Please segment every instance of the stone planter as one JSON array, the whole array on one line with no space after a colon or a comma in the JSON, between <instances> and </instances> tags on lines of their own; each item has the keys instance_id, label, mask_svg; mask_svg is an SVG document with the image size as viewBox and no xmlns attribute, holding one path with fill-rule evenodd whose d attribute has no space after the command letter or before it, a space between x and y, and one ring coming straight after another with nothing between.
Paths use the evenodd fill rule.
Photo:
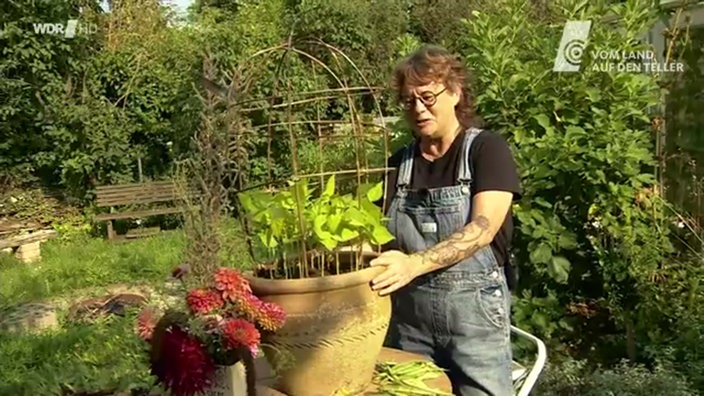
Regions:
<instances>
[{"instance_id":1,"label":"stone planter","mask_svg":"<svg viewBox=\"0 0 704 396\"><path fill-rule=\"evenodd\" d=\"M284 326L274 334L263 339L262 350L277 376L274 388L290 396L330 396L339 390L356 391L366 388L372 380L376 361L383 346L384 339L388 329L391 311L391 304L389 296L381 297L370 289L370 281L385 269L374 267L344 274L302 279L274 280L248 276L254 294L264 301L270 301L280 305L287 312L287 320ZM363 260L367 263L376 254L365 254Z\"/></svg>"},{"instance_id":2,"label":"stone planter","mask_svg":"<svg viewBox=\"0 0 704 396\"><path fill-rule=\"evenodd\" d=\"M229 366L218 366L213 383L210 389L202 393L200 396L244 396L248 395L246 381L245 369L242 361Z\"/></svg>"}]
</instances>

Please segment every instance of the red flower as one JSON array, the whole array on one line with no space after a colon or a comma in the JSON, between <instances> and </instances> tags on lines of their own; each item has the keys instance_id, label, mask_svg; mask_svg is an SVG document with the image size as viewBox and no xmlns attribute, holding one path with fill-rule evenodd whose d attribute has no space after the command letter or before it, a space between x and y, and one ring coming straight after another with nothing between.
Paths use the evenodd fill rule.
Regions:
<instances>
[{"instance_id":1,"label":"red flower","mask_svg":"<svg viewBox=\"0 0 704 396\"><path fill-rule=\"evenodd\" d=\"M152 374L156 376L160 382L176 396L192 396L207 389L211 384L212 378L216 368L214 362L204 349L199 341L194 338L177 326L171 326L162 336L159 356L152 363Z\"/></svg>"},{"instance_id":2,"label":"red flower","mask_svg":"<svg viewBox=\"0 0 704 396\"><path fill-rule=\"evenodd\" d=\"M220 295L217 291L209 289L194 289L189 292L186 298L187 303L192 312L196 314L207 314L223 306L223 301Z\"/></svg>"},{"instance_id":3,"label":"red flower","mask_svg":"<svg viewBox=\"0 0 704 396\"><path fill-rule=\"evenodd\" d=\"M216 289L222 292L222 298L232 301L241 295L251 293L251 289L247 280L236 270L229 268L221 268L214 274Z\"/></svg>"},{"instance_id":4,"label":"red flower","mask_svg":"<svg viewBox=\"0 0 704 396\"><path fill-rule=\"evenodd\" d=\"M230 319L224 323L221 329L222 334L225 341L225 345L228 349L232 349L244 346L250 349L252 355L256 355L258 346L260 342L260 333L252 323L243 319Z\"/></svg>"},{"instance_id":5,"label":"red flower","mask_svg":"<svg viewBox=\"0 0 704 396\"><path fill-rule=\"evenodd\" d=\"M284 323L286 319L286 314L284 310L278 305L274 303L270 302L263 302L261 308L260 315L258 319L260 325L266 330L271 331L275 331L279 329Z\"/></svg>"},{"instance_id":6,"label":"red flower","mask_svg":"<svg viewBox=\"0 0 704 396\"><path fill-rule=\"evenodd\" d=\"M148 342L150 341L155 327L157 323L158 319L157 315L155 310L150 308L144 308L139 314L137 318L137 331L140 337L144 340Z\"/></svg>"}]
</instances>

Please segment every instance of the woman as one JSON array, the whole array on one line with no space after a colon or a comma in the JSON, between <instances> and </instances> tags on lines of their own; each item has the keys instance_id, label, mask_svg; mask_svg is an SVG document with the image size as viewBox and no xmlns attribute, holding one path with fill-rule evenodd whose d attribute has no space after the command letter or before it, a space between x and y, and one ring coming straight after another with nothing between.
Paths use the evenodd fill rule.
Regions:
<instances>
[{"instance_id":1,"label":"woman","mask_svg":"<svg viewBox=\"0 0 704 396\"><path fill-rule=\"evenodd\" d=\"M467 396L483 395L506 396L512 395L510 328L510 295L503 268L507 264L512 230L511 204L521 193L520 182L511 152L505 140L500 135L474 127L470 91L466 88L468 76L461 62L444 49L436 46L425 46L402 61L394 71L394 85L416 138L411 144L393 155L388 163L396 170L389 176L387 215L390 219L389 228L396 238L392 250L385 251L371 263L386 267L385 271L372 281L372 288L383 296L392 292L393 312L387 345L427 356L448 371L456 395Z\"/></svg>"}]
</instances>

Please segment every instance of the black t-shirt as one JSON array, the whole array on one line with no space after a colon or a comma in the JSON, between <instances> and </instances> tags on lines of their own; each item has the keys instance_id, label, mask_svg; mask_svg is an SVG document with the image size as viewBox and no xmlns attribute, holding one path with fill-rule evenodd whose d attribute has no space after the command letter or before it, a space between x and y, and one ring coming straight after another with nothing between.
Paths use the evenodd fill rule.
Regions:
<instances>
[{"instance_id":1,"label":"black t-shirt","mask_svg":"<svg viewBox=\"0 0 704 396\"><path fill-rule=\"evenodd\" d=\"M513 192L515 201L520 198L522 191L516 165L509 147L505 139L500 134L485 130L475 137L470 150L470 163L472 174L472 194L490 190L495 190ZM417 144L411 182L409 189L429 189L456 185L459 171L459 162L463 160L462 149L464 138L466 132L461 132L454 140L450 148L443 156L432 161L425 159L421 154ZM492 249L500 265L505 265L508 259L513 229L513 220L512 211L510 210L491 244ZM401 162L405 147L392 155L389 160L389 167L397 168L389 172L387 191L387 205L396 193L397 170Z\"/></svg>"}]
</instances>

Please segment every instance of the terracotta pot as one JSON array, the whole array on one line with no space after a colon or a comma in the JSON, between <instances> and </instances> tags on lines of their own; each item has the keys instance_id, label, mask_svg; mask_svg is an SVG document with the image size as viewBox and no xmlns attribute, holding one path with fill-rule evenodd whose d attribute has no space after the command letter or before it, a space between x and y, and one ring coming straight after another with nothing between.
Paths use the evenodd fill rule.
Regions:
<instances>
[{"instance_id":1,"label":"terracotta pot","mask_svg":"<svg viewBox=\"0 0 704 396\"><path fill-rule=\"evenodd\" d=\"M384 339L388 329L391 311L391 304L389 296L381 297L370 289L370 281L385 268L375 267L345 274L302 279L274 280L249 276L253 293L263 300L279 304L287 313L287 323L273 335L264 337L262 349L278 377L274 388L290 396L330 396L339 390L358 391L368 386L372 379L377 358L383 346ZM377 254L365 254L363 259L366 263ZM352 253L340 255L342 259L351 259Z\"/></svg>"}]
</instances>

